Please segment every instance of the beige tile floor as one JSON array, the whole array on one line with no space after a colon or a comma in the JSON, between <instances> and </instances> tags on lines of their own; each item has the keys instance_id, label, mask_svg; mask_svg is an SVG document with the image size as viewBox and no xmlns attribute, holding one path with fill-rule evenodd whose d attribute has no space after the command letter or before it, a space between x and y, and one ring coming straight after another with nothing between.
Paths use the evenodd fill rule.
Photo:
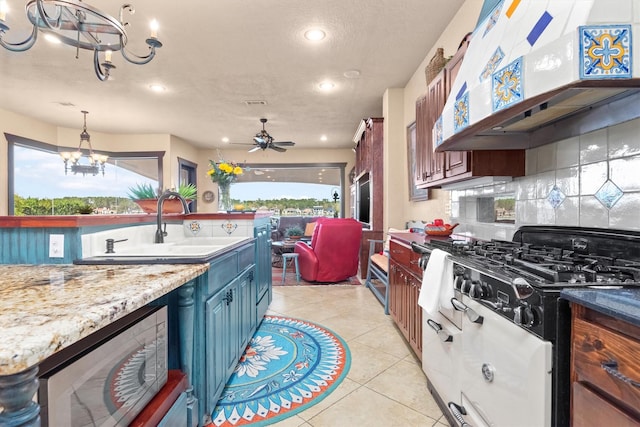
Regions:
<instances>
[{"instance_id":1,"label":"beige tile floor","mask_svg":"<svg viewBox=\"0 0 640 427\"><path fill-rule=\"evenodd\" d=\"M278 427L395 426L449 426L427 389L426 378L417 359L390 317L385 315L381 305L369 290L362 286L322 286L277 286L273 288L273 300L267 314L288 316L312 321L330 329L346 341L352 356L351 368L347 376L337 389L322 401L306 410L273 425Z\"/></svg>"}]
</instances>

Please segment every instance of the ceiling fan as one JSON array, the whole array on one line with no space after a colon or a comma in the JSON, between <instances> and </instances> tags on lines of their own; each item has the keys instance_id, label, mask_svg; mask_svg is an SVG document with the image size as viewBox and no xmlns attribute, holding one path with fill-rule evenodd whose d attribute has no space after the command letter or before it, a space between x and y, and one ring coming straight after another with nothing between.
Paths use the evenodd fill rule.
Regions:
<instances>
[{"instance_id":1,"label":"ceiling fan","mask_svg":"<svg viewBox=\"0 0 640 427\"><path fill-rule=\"evenodd\" d=\"M265 130L265 124L268 120L265 118L261 118L260 121L262 124L262 130L257 133L253 138L254 144L255 146L248 151L252 152L260 150L272 149L278 152L285 152L286 148L283 147L293 147L296 143L289 141L274 141L273 137Z\"/></svg>"}]
</instances>

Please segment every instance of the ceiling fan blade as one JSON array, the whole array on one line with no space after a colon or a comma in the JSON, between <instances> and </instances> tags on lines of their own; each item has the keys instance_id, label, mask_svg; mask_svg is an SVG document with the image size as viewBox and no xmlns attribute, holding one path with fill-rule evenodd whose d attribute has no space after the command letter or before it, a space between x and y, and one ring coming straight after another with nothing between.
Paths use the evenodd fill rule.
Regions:
<instances>
[{"instance_id":1,"label":"ceiling fan blade","mask_svg":"<svg viewBox=\"0 0 640 427\"><path fill-rule=\"evenodd\" d=\"M294 146L295 144L295 142L287 141L274 141L273 144L276 144L280 146Z\"/></svg>"},{"instance_id":2,"label":"ceiling fan blade","mask_svg":"<svg viewBox=\"0 0 640 427\"><path fill-rule=\"evenodd\" d=\"M261 149L261 147L260 146L256 146L248 150L249 153L257 151Z\"/></svg>"},{"instance_id":3,"label":"ceiling fan blade","mask_svg":"<svg viewBox=\"0 0 640 427\"><path fill-rule=\"evenodd\" d=\"M253 143L243 143L235 142L231 142L228 144L237 145L249 145L253 146L257 144Z\"/></svg>"},{"instance_id":4,"label":"ceiling fan blade","mask_svg":"<svg viewBox=\"0 0 640 427\"><path fill-rule=\"evenodd\" d=\"M272 144L273 145L269 145L269 149L270 148L278 152L284 152L288 151L286 149Z\"/></svg>"}]
</instances>

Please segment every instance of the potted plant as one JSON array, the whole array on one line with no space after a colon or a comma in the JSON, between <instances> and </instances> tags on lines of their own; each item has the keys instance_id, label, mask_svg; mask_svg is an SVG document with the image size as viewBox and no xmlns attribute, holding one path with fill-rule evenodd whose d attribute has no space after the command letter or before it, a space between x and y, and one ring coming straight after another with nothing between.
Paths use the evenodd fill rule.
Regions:
<instances>
[{"instance_id":1,"label":"potted plant","mask_svg":"<svg viewBox=\"0 0 640 427\"><path fill-rule=\"evenodd\" d=\"M188 184L181 184L176 191L188 202L189 202L195 199L197 194L197 188L194 184L190 183Z\"/></svg>"},{"instance_id":2,"label":"potted plant","mask_svg":"<svg viewBox=\"0 0 640 427\"><path fill-rule=\"evenodd\" d=\"M155 190L151 184L146 183L138 184L133 187L129 187L129 197L146 213L157 213L157 204L159 193ZM188 202L194 200L197 194L197 189L195 185L191 184L181 184L175 191L183 197ZM183 208L181 202L176 198L167 198L163 204L163 213L183 213Z\"/></svg>"},{"instance_id":3,"label":"potted plant","mask_svg":"<svg viewBox=\"0 0 640 427\"><path fill-rule=\"evenodd\" d=\"M88 204L83 204L85 205L80 205L77 209L77 213L80 214L92 214L94 209L92 205Z\"/></svg>"},{"instance_id":4,"label":"potted plant","mask_svg":"<svg viewBox=\"0 0 640 427\"><path fill-rule=\"evenodd\" d=\"M299 226L294 226L287 228L285 231L285 235L290 239L296 240L301 238L304 234L304 230Z\"/></svg>"}]
</instances>

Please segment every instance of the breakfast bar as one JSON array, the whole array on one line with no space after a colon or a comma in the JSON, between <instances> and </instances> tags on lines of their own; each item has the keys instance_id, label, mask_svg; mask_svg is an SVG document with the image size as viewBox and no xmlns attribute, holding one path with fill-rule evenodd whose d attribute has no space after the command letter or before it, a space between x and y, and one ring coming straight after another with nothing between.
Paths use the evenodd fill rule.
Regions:
<instances>
[{"instance_id":1,"label":"breakfast bar","mask_svg":"<svg viewBox=\"0 0 640 427\"><path fill-rule=\"evenodd\" d=\"M180 287L206 272L209 266L205 264L183 265L118 265L96 266L54 265L0 265L0 327L2 339L0 343L0 405L4 410L0 415L0 425L39 425L39 407L32 399L38 388L38 364L53 354Z\"/></svg>"},{"instance_id":2,"label":"breakfast bar","mask_svg":"<svg viewBox=\"0 0 640 427\"><path fill-rule=\"evenodd\" d=\"M269 214L209 214L165 215L163 223L164 243L153 244L155 215L36 217L0 217L2 262L0 269L0 426L67 425L65 421L52 421L51 407L72 416L68 403L47 401L51 391L43 391L48 374L74 377L74 363L88 363L90 353L96 353L109 378L127 362L135 359L136 346L142 358L152 353L161 379L143 392L153 397L164 383L167 370L180 370L186 377L187 387L165 415L179 413L185 424L193 427L208 424L214 406L230 373L220 367L234 366L265 313L271 300ZM100 398L87 406L89 415L106 405L106 416L132 417L139 413L111 405L114 400ZM116 339L134 347L126 360L111 354L106 345L117 348ZM133 376L144 380L149 363L142 363ZM144 346L129 332L135 328L145 334ZM160 330L154 341L147 337L149 329ZM204 350L212 348L221 351L220 356ZM76 396L74 381L68 388ZM144 406L146 401L138 398L136 405ZM98 382L107 383L101 372ZM154 322L147 320L149 316L159 319ZM120 242L110 248L109 241ZM157 341L162 350L154 350Z\"/></svg>"}]
</instances>

